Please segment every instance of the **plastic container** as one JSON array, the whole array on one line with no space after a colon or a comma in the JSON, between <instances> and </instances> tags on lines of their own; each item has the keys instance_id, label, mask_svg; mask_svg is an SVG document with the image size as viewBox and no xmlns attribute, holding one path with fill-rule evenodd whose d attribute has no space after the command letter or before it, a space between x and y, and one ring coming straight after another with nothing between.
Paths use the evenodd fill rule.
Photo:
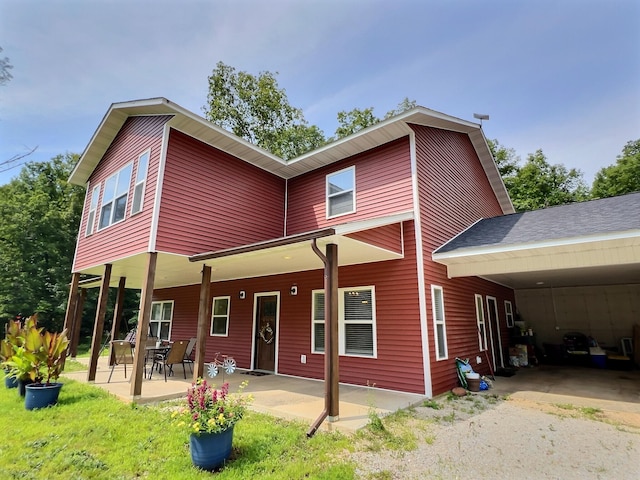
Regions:
<instances>
[{"instance_id":1,"label":"plastic container","mask_svg":"<svg viewBox=\"0 0 640 480\"><path fill-rule=\"evenodd\" d=\"M467 377L467 380L468 390L472 392L479 392L480 390L480 378L473 378Z\"/></svg>"},{"instance_id":2,"label":"plastic container","mask_svg":"<svg viewBox=\"0 0 640 480\"><path fill-rule=\"evenodd\" d=\"M605 351L598 347L591 347L589 349L592 362L593 365L598 368L606 368L607 355Z\"/></svg>"}]
</instances>

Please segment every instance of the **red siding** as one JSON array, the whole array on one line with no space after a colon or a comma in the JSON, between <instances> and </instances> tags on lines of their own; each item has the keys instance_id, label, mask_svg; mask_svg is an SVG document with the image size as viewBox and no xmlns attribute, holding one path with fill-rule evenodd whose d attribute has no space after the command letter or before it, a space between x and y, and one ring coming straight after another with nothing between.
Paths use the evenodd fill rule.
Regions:
<instances>
[{"instance_id":1,"label":"red siding","mask_svg":"<svg viewBox=\"0 0 640 480\"><path fill-rule=\"evenodd\" d=\"M402 253L402 225L399 223L348 234L346 236L360 241L365 242L396 253Z\"/></svg>"},{"instance_id":2,"label":"red siding","mask_svg":"<svg viewBox=\"0 0 640 480\"><path fill-rule=\"evenodd\" d=\"M339 268L339 287L375 286L377 343L378 357L374 359L340 356L340 381L360 385L374 384L378 387L420 393L424 391L419 309L417 301L418 290L416 271L413 222L406 222L404 226L406 243L405 259ZM231 295L229 337L207 337L206 362L211 360L217 351L233 355L241 368L250 368L254 293L280 291L280 321L278 329L278 373L313 378L323 378L324 355L311 353L311 312L312 290L323 289L323 271L315 271L217 283L212 283L212 296ZM154 291L154 300L175 300L172 339L189 338L196 332L199 285ZM299 292L295 297L289 294L290 286L296 284ZM238 299L239 290L246 290L246 300ZM300 355L307 355L307 364L300 363Z\"/></svg>"},{"instance_id":3,"label":"red siding","mask_svg":"<svg viewBox=\"0 0 640 480\"><path fill-rule=\"evenodd\" d=\"M285 180L194 139L178 131L172 130L170 136L163 185L156 250L188 255L233 247L282 236L284 231Z\"/></svg>"},{"instance_id":4,"label":"red siding","mask_svg":"<svg viewBox=\"0 0 640 480\"><path fill-rule=\"evenodd\" d=\"M137 253L147 251L153 210L159 161L161 152L163 125L172 117L166 116L146 116L144 117L132 117L127 120L90 177L82 220L79 233L79 240L73 270L77 271L90 266L102 264ZM85 236L92 190L95 185L101 184L101 190L95 225L97 225L105 179L127 164L135 161L130 187L125 220L94 233L88 237ZM148 149L151 149L142 212L130 217L133 188L134 187L138 156Z\"/></svg>"},{"instance_id":5,"label":"red siding","mask_svg":"<svg viewBox=\"0 0 640 480\"><path fill-rule=\"evenodd\" d=\"M403 138L380 147L346 159L290 180L288 186L287 235L295 234L342 223L379 217L413 209L411 183L410 153L408 138ZM331 219L326 219L326 175L354 165L356 169L356 212Z\"/></svg>"},{"instance_id":6,"label":"red siding","mask_svg":"<svg viewBox=\"0 0 640 480\"><path fill-rule=\"evenodd\" d=\"M481 218L502 215L501 210L476 154L467 135L428 127L412 126L416 133L416 146L417 168L427 301L430 360L433 394L439 394L457 385L455 357L472 358L474 369L485 374L489 372L484 352L479 351L474 294L483 294L483 303L486 310L486 295L496 296L501 327L503 349L509 344L504 315L504 300L511 300L515 306L513 290L475 277L458 279L448 279L446 267L431 261L431 254L438 247ZM443 286L448 352L448 360L436 361L430 285ZM483 364L476 365L475 361L477 355L481 356Z\"/></svg>"}]
</instances>

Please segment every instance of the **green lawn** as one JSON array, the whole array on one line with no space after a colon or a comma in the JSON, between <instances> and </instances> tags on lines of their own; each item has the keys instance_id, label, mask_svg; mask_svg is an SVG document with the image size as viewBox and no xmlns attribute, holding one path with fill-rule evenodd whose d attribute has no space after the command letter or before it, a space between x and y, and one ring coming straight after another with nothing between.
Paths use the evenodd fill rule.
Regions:
<instances>
[{"instance_id":1,"label":"green lawn","mask_svg":"<svg viewBox=\"0 0 640 480\"><path fill-rule=\"evenodd\" d=\"M189 479L212 478L210 473L198 470L191 465L188 448L188 434L172 422L167 405L137 406L123 403L97 387L65 379L58 406L28 412L16 389L5 389L3 379L0 385L0 429L4 438L0 443L0 479L131 479L136 478L165 479ZM338 434L319 432L310 440L305 435L308 425L281 420L270 416L249 412L235 427L232 458L215 476L216 480L243 479L351 479L355 477L355 466L348 459L352 438Z\"/></svg>"}]
</instances>

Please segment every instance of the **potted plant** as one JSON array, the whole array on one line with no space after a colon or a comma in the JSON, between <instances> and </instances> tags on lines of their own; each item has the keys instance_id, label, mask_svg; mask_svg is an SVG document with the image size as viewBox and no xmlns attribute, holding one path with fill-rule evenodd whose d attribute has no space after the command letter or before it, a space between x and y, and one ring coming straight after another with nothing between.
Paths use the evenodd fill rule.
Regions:
<instances>
[{"instance_id":1,"label":"potted plant","mask_svg":"<svg viewBox=\"0 0 640 480\"><path fill-rule=\"evenodd\" d=\"M199 379L187 390L187 406L174 412L173 416L178 419L179 426L186 426L190 434L190 451L192 462L195 466L205 470L214 470L223 464L229 457L231 453L234 426L243 416L251 398L241 394L248 382L242 382L236 395L229 393L229 383L224 383L221 389L217 390L203 379Z\"/></svg>"}]
</instances>

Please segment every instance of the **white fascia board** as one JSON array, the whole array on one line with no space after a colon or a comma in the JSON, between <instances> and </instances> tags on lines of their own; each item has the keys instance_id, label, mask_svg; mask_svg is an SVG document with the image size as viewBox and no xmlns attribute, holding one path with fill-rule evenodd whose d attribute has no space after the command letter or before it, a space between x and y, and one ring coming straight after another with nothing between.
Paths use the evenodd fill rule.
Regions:
<instances>
[{"instance_id":1,"label":"white fascia board","mask_svg":"<svg viewBox=\"0 0 640 480\"><path fill-rule=\"evenodd\" d=\"M340 224L333 227L336 235L343 235L351 233L370 229L380 227L414 219L414 214L413 210L403 212L387 216L371 219Z\"/></svg>"}]
</instances>

